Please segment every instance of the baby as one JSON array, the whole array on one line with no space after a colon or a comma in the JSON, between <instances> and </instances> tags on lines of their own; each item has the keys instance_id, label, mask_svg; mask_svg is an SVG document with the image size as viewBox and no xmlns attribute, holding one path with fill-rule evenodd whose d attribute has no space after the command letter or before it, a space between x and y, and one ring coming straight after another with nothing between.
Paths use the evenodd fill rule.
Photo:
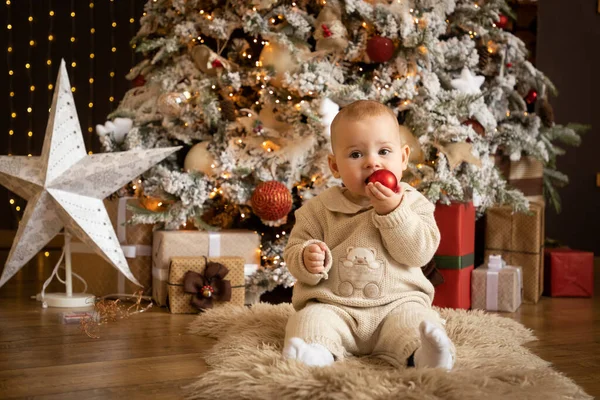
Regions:
<instances>
[{"instance_id":1,"label":"baby","mask_svg":"<svg viewBox=\"0 0 600 400\"><path fill-rule=\"evenodd\" d=\"M337 115L331 124L331 141L333 154L329 156L329 166L334 176L342 179L343 187L331 187L296 211L296 223L291 233L284 255L289 270L296 279L292 302L297 312L291 316L287 324L283 356L313 366L326 366L349 355L371 355L379 357L396 366L437 367L450 370L453 366L455 350L443 327L441 317L430 307L435 290L420 268L431 260L439 244L440 236L433 214L434 206L422 195L405 182L394 191L379 183L365 183L374 170L386 169L393 172L399 181L408 163L410 149L400 139L400 127L392 111L378 102L361 100L344 107Z\"/></svg>"}]
</instances>

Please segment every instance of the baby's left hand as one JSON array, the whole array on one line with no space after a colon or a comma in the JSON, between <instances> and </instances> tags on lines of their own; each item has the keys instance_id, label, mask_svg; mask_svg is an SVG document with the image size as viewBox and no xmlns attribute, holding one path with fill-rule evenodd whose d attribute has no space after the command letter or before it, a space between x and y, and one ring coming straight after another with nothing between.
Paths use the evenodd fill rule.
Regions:
<instances>
[{"instance_id":1,"label":"baby's left hand","mask_svg":"<svg viewBox=\"0 0 600 400\"><path fill-rule=\"evenodd\" d=\"M398 193L395 192L379 182L369 183L366 191L377 214L384 215L390 213L398 207L403 199L404 189L400 184L398 187Z\"/></svg>"}]
</instances>

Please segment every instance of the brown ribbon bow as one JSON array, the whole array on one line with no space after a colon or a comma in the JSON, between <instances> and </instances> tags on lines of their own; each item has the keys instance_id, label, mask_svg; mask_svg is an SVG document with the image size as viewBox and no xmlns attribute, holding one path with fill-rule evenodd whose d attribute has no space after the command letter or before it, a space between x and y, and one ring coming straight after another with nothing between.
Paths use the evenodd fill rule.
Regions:
<instances>
[{"instance_id":1,"label":"brown ribbon bow","mask_svg":"<svg viewBox=\"0 0 600 400\"><path fill-rule=\"evenodd\" d=\"M222 279L230 272L223 264L212 262L208 262L204 271L203 275L193 271L187 271L184 277L184 292L194 294L191 300L191 305L200 310L208 309L213 307L213 300L224 301L230 301L232 292L230 281Z\"/></svg>"}]
</instances>

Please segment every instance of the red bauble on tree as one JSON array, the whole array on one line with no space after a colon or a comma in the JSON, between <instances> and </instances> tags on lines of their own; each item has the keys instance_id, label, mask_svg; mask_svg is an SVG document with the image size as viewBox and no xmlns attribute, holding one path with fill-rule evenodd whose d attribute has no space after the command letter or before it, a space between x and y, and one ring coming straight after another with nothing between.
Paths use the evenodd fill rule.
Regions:
<instances>
[{"instance_id":1,"label":"red bauble on tree","mask_svg":"<svg viewBox=\"0 0 600 400\"><path fill-rule=\"evenodd\" d=\"M534 89L531 89L527 94L525 98L526 102L529 104L531 104L535 102L538 96L538 92Z\"/></svg>"},{"instance_id":2,"label":"red bauble on tree","mask_svg":"<svg viewBox=\"0 0 600 400\"><path fill-rule=\"evenodd\" d=\"M392 57L394 53L395 49L393 42L391 39L378 36L373 36L368 40L366 52L370 60L374 62L380 63L389 61Z\"/></svg>"},{"instance_id":3,"label":"red bauble on tree","mask_svg":"<svg viewBox=\"0 0 600 400\"><path fill-rule=\"evenodd\" d=\"M140 74L131 81L133 87L140 87L145 85L146 81L145 77L144 76Z\"/></svg>"},{"instance_id":4,"label":"red bauble on tree","mask_svg":"<svg viewBox=\"0 0 600 400\"><path fill-rule=\"evenodd\" d=\"M287 216L292 208L292 195L286 186L277 181L269 181L258 184L251 198L251 204L253 212L258 216L265 225L274 226L279 226L287 221Z\"/></svg>"},{"instance_id":5,"label":"red bauble on tree","mask_svg":"<svg viewBox=\"0 0 600 400\"><path fill-rule=\"evenodd\" d=\"M485 128L475 119L469 119L462 122L462 125L467 126L471 126L472 128L477 134L481 136L485 136Z\"/></svg>"},{"instance_id":6,"label":"red bauble on tree","mask_svg":"<svg viewBox=\"0 0 600 400\"><path fill-rule=\"evenodd\" d=\"M391 189L397 192L398 190L398 182L396 177L393 172L385 169L381 169L374 172L367 178L366 183L373 183L378 182Z\"/></svg>"},{"instance_id":7,"label":"red bauble on tree","mask_svg":"<svg viewBox=\"0 0 600 400\"><path fill-rule=\"evenodd\" d=\"M504 29L507 25L509 21L508 17L502 14L499 14L499 19L496 23L496 26L502 29Z\"/></svg>"}]
</instances>

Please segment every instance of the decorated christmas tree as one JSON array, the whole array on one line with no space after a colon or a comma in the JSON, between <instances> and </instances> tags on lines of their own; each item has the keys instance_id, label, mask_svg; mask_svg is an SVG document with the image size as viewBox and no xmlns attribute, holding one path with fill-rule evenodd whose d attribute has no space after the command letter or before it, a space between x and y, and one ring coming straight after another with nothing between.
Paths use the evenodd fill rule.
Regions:
<instances>
[{"instance_id":1,"label":"decorated christmas tree","mask_svg":"<svg viewBox=\"0 0 600 400\"><path fill-rule=\"evenodd\" d=\"M578 126L556 126L547 97L556 91L549 79L528 61L524 42L503 29L511 12L504 0L420 0L285 0L151 0L146 4L141 28L131 42L146 58L127 75L134 85L104 126L97 127L106 151L185 145L186 150L157 166L130 186L150 204L136 213L133 223L155 223L166 229L252 229L262 234L262 268L250 278L249 285L266 289L294 283L282 259L287 234L293 226L293 211L325 188L339 184L328 171L329 125L339 108L359 99L376 99L392 108L403 126L402 135L411 148L410 166L404 178L434 202L473 201L480 214L494 204L511 204L515 210L526 210L529 203L521 191L510 186L496 165L498 157L515 161L526 155L543 163L546 196L558 207L555 187L566 182L568 178L556 170L556 156L564 152L556 143L579 144Z\"/></svg>"}]
</instances>

